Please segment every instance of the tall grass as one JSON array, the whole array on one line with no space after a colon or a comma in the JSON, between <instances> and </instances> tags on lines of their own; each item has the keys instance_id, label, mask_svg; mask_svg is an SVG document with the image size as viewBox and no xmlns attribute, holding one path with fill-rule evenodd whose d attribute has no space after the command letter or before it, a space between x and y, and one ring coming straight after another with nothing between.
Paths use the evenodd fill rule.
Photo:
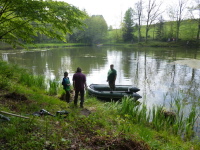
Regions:
<instances>
[{"instance_id":1,"label":"tall grass","mask_svg":"<svg viewBox=\"0 0 200 150\"><path fill-rule=\"evenodd\" d=\"M46 94L53 95L57 95L59 90L59 84L55 79L53 80L47 80L49 81L45 82L45 77L41 75L33 75L29 73L26 73L26 72L22 74L21 75L19 79L19 82L29 87L33 87L44 90L48 93Z\"/></svg>"},{"instance_id":2,"label":"tall grass","mask_svg":"<svg viewBox=\"0 0 200 150\"><path fill-rule=\"evenodd\" d=\"M28 86L29 87L34 87L32 86L40 88L45 89L45 80L44 76L38 75L36 76L28 73L25 73L21 74L21 75L19 79L19 82L23 84Z\"/></svg>"},{"instance_id":3,"label":"tall grass","mask_svg":"<svg viewBox=\"0 0 200 150\"><path fill-rule=\"evenodd\" d=\"M5 89L9 88L11 83L9 79L9 78L13 78L14 74L13 66L7 64L6 62L0 61L0 89L6 88Z\"/></svg>"},{"instance_id":4,"label":"tall grass","mask_svg":"<svg viewBox=\"0 0 200 150\"><path fill-rule=\"evenodd\" d=\"M25 85L29 87L36 87L36 88L45 90L46 86L45 85L45 80L44 76L38 75L34 75L29 73L26 69L20 68L18 67L20 66L8 64L7 62L1 61L0 62L0 88L10 87L11 86L17 83L17 82L21 84Z\"/></svg>"},{"instance_id":5,"label":"tall grass","mask_svg":"<svg viewBox=\"0 0 200 150\"><path fill-rule=\"evenodd\" d=\"M185 135L186 140L187 139L191 139L191 138L194 134L193 128L198 116L197 113L196 108L197 107L193 106L190 112L188 117L186 119Z\"/></svg>"},{"instance_id":6,"label":"tall grass","mask_svg":"<svg viewBox=\"0 0 200 150\"><path fill-rule=\"evenodd\" d=\"M188 115L188 116L184 115L184 106L181 105L180 100L175 100L175 104L170 105L174 106L173 111L173 112L169 111L169 112L164 109L164 106L153 106L152 109L148 109L146 105L144 104L139 104L131 99L129 98L123 98L121 103L118 103L117 110L118 114L125 118L130 120L134 123L145 125L149 126L158 131L166 131L171 134L180 136L187 140L191 139L194 135L193 127L196 120L197 115L197 111L195 106L193 106Z\"/></svg>"},{"instance_id":7,"label":"tall grass","mask_svg":"<svg viewBox=\"0 0 200 150\"><path fill-rule=\"evenodd\" d=\"M49 88L47 89L47 93L50 95L57 95L58 94L59 84L55 79L53 80L49 80L48 84L49 82Z\"/></svg>"}]
</instances>

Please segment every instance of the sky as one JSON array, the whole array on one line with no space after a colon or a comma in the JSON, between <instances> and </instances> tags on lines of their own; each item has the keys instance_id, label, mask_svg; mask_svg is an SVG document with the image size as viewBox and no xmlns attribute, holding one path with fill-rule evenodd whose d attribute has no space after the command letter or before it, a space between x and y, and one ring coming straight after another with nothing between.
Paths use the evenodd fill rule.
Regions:
<instances>
[{"instance_id":1,"label":"sky","mask_svg":"<svg viewBox=\"0 0 200 150\"><path fill-rule=\"evenodd\" d=\"M64 1L75 6L82 10L83 9L85 8L88 14L91 15L103 15L103 16L106 21L108 25L108 26L112 25L114 29L117 26L119 26L120 22L123 18L123 16L125 12L129 8L134 6L134 0L66 0Z\"/></svg>"},{"instance_id":2,"label":"sky","mask_svg":"<svg viewBox=\"0 0 200 150\"><path fill-rule=\"evenodd\" d=\"M136 0L61 0L59 1L64 1L77 7L81 10L85 9L89 15L103 15L103 16L106 21L109 27L111 24L113 28L119 28L120 24L120 23L123 19L125 13L130 7L132 8L134 7L134 3L138 1ZM157 0L158 3L162 2L162 10L166 10L164 9L168 7L166 6L172 5L172 6L177 4L179 0ZM186 0L189 1L191 0Z\"/></svg>"}]
</instances>

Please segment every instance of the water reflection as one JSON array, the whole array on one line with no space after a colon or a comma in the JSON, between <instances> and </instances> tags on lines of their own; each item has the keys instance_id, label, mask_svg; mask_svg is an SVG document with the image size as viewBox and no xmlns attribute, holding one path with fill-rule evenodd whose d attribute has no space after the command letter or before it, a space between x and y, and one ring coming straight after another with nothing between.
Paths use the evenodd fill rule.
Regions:
<instances>
[{"instance_id":1,"label":"water reflection","mask_svg":"<svg viewBox=\"0 0 200 150\"><path fill-rule=\"evenodd\" d=\"M30 70L35 74L40 74L45 75L48 79L61 81L65 71L69 71L69 78L71 79L77 67L81 67L84 73L87 77L87 84L96 83L106 84L107 74L110 64L114 64L114 66L117 71L117 77L116 84L131 85L138 87L142 90L138 93L143 97L141 101L146 103L150 108L154 105L160 105L164 104L168 108L174 100L178 98L186 105L186 113L192 105L196 105L199 113L200 83L200 70L198 67L194 68L180 63L174 63L174 61L186 59L196 60L200 60L199 52L194 49L186 50L188 49L162 48L142 48L138 49L134 48L112 47L78 47L74 48L61 48L57 49L26 52L17 51L13 52L2 52L2 59L11 63L17 64Z\"/></svg>"}]
</instances>

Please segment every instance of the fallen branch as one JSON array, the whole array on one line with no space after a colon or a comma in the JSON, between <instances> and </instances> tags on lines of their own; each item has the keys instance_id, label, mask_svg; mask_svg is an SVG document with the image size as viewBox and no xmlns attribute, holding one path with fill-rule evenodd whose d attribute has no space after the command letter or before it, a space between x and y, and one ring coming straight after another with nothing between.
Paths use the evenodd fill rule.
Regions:
<instances>
[{"instance_id":1,"label":"fallen branch","mask_svg":"<svg viewBox=\"0 0 200 150\"><path fill-rule=\"evenodd\" d=\"M28 117L27 117L15 114L6 112L4 111L0 111L0 113L6 114L9 115L18 117L27 119L31 119Z\"/></svg>"}]
</instances>

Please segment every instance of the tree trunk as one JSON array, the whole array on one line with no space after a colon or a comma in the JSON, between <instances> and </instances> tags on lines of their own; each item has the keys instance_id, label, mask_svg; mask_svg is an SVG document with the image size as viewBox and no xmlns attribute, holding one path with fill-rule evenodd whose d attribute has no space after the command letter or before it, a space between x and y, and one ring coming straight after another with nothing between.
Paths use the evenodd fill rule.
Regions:
<instances>
[{"instance_id":1,"label":"tree trunk","mask_svg":"<svg viewBox=\"0 0 200 150\"><path fill-rule=\"evenodd\" d=\"M147 42L148 36L149 26L147 24L145 36L146 36L145 39L146 44Z\"/></svg>"},{"instance_id":2,"label":"tree trunk","mask_svg":"<svg viewBox=\"0 0 200 150\"><path fill-rule=\"evenodd\" d=\"M138 44L141 40L141 34L140 25L138 28Z\"/></svg>"},{"instance_id":3,"label":"tree trunk","mask_svg":"<svg viewBox=\"0 0 200 150\"><path fill-rule=\"evenodd\" d=\"M197 39L196 37L197 43L199 43L199 39L200 29L200 20L199 18L199 23L197 33Z\"/></svg>"},{"instance_id":4,"label":"tree trunk","mask_svg":"<svg viewBox=\"0 0 200 150\"><path fill-rule=\"evenodd\" d=\"M180 26L180 20L179 22L178 20L177 25L176 38L175 42L176 41L177 42L179 38L179 34Z\"/></svg>"}]
</instances>

